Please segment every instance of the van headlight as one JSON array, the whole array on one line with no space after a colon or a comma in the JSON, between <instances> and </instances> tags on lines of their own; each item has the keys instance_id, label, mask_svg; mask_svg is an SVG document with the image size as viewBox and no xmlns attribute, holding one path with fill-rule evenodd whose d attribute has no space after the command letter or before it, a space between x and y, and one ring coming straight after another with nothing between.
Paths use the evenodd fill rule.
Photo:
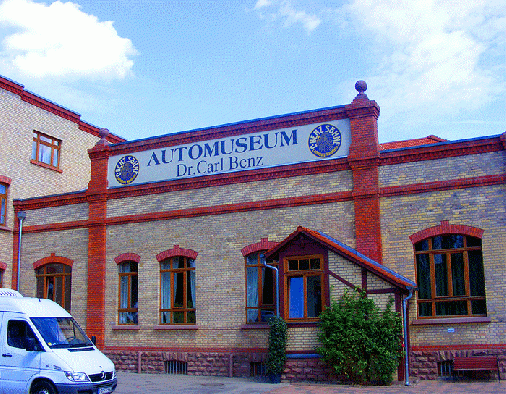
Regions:
<instances>
[{"instance_id":1,"label":"van headlight","mask_svg":"<svg viewBox=\"0 0 506 394\"><path fill-rule=\"evenodd\" d=\"M71 381L76 382L85 382L90 381L86 373L82 372L73 372L65 371L65 374L67 378Z\"/></svg>"}]
</instances>

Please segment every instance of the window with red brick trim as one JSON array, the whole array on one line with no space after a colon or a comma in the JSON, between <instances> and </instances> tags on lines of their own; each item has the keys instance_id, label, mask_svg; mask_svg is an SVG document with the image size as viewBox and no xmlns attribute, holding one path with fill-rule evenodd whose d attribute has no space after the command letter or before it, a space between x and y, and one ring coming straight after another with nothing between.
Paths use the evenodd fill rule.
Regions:
<instances>
[{"instance_id":1,"label":"window with red brick trim","mask_svg":"<svg viewBox=\"0 0 506 394\"><path fill-rule=\"evenodd\" d=\"M480 238L461 234L444 234L427 238L414 244L415 262L415 269L418 287L418 318L458 317L467 316L487 316L484 271L482 255L482 242Z\"/></svg>"},{"instance_id":2,"label":"window with red brick trim","mask_svg":"<svg viewBox=\"0 0 506 394\"><path fill-rule=\"evenodd\" d=\"M7 197L8 185L3 183L0 183L0 225L5 225L6 223L6 219L7 201Z\"/></svg>"},{"instance_id":3,"label":"window with red brick trim","mask_svg":"<svg viewBox=\"0 0 506 394\"><path fill-rule=\"evenodd\" d=\"M61 141L55 138L37 131L33 131L32 156L31 158L33 163L38 164L49 167L55 169L59 169L61 145Z\"/></svg>"},{"instance_id":4,"label":"window with red brick trim","mask_svg":"<svg viewBox=\"0 0 506 394\"><path fill-rule=\"evenodd\" d=\"M70 311L71 305L71 266L59 263L49 263L39 267L35 270L36 274L37 290L37 297L50 299L56 302L68 311Z\"/></svg>"},{"instance_id":5,"label":"window with red brick trim","mask_svg":"<svg viewBox=\"0 0 506 394\"><path fill-rule=\"evenodd\" d=\"M160 261L160 324L196 324L195 291L195 259L184 256L173 256Z\"/></svg>"},{"instance_id":6,"label":"window with red brick trim","mask_svg":"<svg viewBox=\"0 0 506 394\"><path fill-rule=\"evenodd\" d=\"M276 275L275 270L265 266L264 262L272 266L277 266L277 262L266 261L265 255L265 251L258 251L245 256L246 272L246 323L257 323L268 322L269 318L275 315L276 301Z\"/></svg>"},{"instance_id":7,"label":"window with red brick trim","mask_svg":"<svg viewBox=\"0 0 506 394\"><path fill-rule=\"evenodd\" d=\"M131 324L138 325L138 263L135 261L124 261L118 264L119 276L119 297L118 320L118 324Z\"/></svg>"},{"instance_id":8,"label":"window with red brick trim","mask_svg":"<svg viewBox=\"0 0 506 394\"><path fill-rule=\"evenodd\" d=\"M314 255L310 256L298 256L288 257L284 260L285 294L285 313L287 321L316 321L323 308L323 294L322 290L324 285L323 256L319 255Z\"/></svg>"}]
</instances>

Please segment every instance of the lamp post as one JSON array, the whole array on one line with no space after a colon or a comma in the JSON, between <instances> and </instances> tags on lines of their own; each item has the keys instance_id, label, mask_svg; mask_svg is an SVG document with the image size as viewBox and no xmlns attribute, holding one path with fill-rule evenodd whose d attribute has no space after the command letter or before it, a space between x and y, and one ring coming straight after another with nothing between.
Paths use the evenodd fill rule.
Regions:
<instances>
[{"instance_id":1,"label":"lamp post","mask_svg":"<svg viewBox=\"0 0 506 394\"><path fill-rule=\"evenodd\" d=\"M19 211L17 215L19 222L19 231L18 250L17 271L17 291L21 290L20 289L20 280L21 258L21 246L23 222L26 217L26 212L22 211Z\"/></svg>"}]
</instances>

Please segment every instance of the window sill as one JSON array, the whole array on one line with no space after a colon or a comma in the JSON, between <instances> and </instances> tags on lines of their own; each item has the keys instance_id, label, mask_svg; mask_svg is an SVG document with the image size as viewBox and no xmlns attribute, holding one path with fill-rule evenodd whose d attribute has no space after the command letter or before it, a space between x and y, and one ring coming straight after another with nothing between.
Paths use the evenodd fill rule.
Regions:
<instances>
[{"instance_id":1,"label":"window sill","mask_svg":"<svg viewBox=\"0 0 506 394\"><path fill-rule=\"evenodd\" d=\"M411 322L411 325L430 325L451 324L462 324L485 323L490 323L491 321L490 317L482 316L484 317L467 317L445 318L418 319Z\"/></svg>"},{"instance_id":2,"label":"window sill","mask_svg":"<svg viewBox=\"0 0 506 394\"><path fill-rule=\"evenodd\" d=\"M121 325L114 325L112 326L112 330L139 330L140 328L140 326L139 325L131 324L123 324Z\"/></svg>"},{"instance_id":3,"label":"window sill","mask_svg":"<svg viewBox=\"0 0 506 394\"><path fill-rule=\"evenodd\" d=\"M13 232L12 229L4 225L0 225L0 231L11 232Z\"/></svg>"},{"instance_id":4,"label":"window sill","mask_svg":"<svg viewBox=\"0 0 506 394\"><path fill-rule=\"evenodd\" d=\"M49 165L45 163L39 162L35 160L30 160L30 163L44 168L52 170L56 172L60 173L64 172L62 170L53 166Z\"/></svg>"},{"instance_id":5,"label":"window sill","mask_svg":"<svg viewBox=\"0 0 506 394\"><path fill-rule=\"evenodd\" d=\"M157 325L149 327L155 330L197 330L200 328L196 325L186 325L180 324L182 325L171 324L173 325Z\"/></svg>"},{"instance_id":6,"label":"window sill","mask_svg":"<svg viewBox=\"0 0 506 394\"><path fill-rule=\"evenodd\" d=\"M292 328L314 327L318 327L319 323L319 319L318 321L307 321L299 322L291 321L287 321L287 327Z\"/></svg>"},{"instance_id":7,"label":"window sill","mask_svg":"<svg viewBox=\"0 0 506 394\"><path fill-rule=\"evenodd\" d=\"M245 324L240 327L241 330L266 330L270 329L270 326L268 324L262 323L251 323L249 324Z\"/></svg>"}]
</instances>

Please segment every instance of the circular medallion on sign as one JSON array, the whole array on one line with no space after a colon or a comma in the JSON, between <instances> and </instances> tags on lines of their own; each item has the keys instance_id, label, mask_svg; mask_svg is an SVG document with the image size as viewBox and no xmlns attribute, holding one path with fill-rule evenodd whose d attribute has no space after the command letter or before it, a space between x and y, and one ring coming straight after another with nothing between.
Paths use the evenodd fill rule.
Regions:
<instances>
[{"instance_id":1,"label":"circular medallion on sign","mask_svg":"<svg viewBox=\"0 0 506 394\"><path fill-rule=\"evenodd\" d=\"M341 145L341 134L339 130L334 126L329 124L323 124L313 129L311 133L310 132L308 143L310 151L316 156L323 158L329 157L336 153L339 149Z\"/></svg>"},{"instance_id":2,"label":"circular medallion on sign","mask_svg":"<svg viewBox=\"0 0 506 394\"><path fill-rule=\"evenodd\" d=\"M115 177L118 182L124 185L127 185L133 182L136 178L139 172L139 163L137 159L133 156L128 155L120 159L116 165L115 170Z\"/></svg>"}]
</instances>

